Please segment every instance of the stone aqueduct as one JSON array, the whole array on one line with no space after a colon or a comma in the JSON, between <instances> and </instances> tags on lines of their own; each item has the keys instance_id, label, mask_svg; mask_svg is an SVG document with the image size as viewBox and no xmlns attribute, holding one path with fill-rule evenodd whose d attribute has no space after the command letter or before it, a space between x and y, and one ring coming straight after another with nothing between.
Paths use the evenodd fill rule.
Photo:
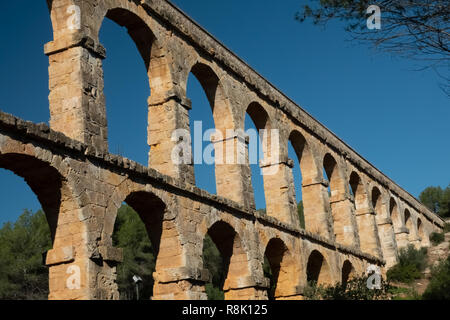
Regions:
<instances>
[{"instance_id":1,"label":"stone aqueduct","mask_svg":"<svg viewBox=\"0 0 450 320\"><path fill-rule=\"evenodd\" d=\"M50 299L117 299L116 268L121 259L121 250L112 246L112 236L117 210L124 201L135 209L145 223L157 255L153 299L206 299L204 286L209 276L203 265L202 256L203 239L208 232L224 258L227 274L223 289L226 299L267 299L268 280L263 275L264 256L268 257L276 282L275 298L280 299L301 299L307 280L316 280L320 283L336 283L363 272L370 263L385 268L396 263L399 248L411 243L419 247L428 245L428 234L443 227L444 222L359 155L331 132L285 96L172 4L163 0L48 0L55 39L44 47L49 58L50 126L31 123L0 112L0 166L24 178L43 205L52 233L53 247L46 256L50 280ZM196 188L193 166L172 164L169 154L176 143L170 139L174 129L189 129L190 100L186 96L187 77L191 71L202 85L211 105L216 129L243 128L245 115L249 114L258 129L273 128L280 129L280 163L264 163L262 167L278 166L279 174L264 177L267 215L255 211L249 165L215 164L217 196ZM148 127L149 163L147 167L108 152L107 128L102 67L105 51L98 39L99 30L105 17L127 28L147 67L151 92L148 102ZM288 141L292 142L301 167L306 230L299 227L291 162L287 155ZM73 13L72 4L80 8L80 28L71 28L67 22ZM67 285L73 270L80 270L80 286ZM214 143L223 144L225 140L239 140L235 135Z\"/></svg>"}]
</instances>

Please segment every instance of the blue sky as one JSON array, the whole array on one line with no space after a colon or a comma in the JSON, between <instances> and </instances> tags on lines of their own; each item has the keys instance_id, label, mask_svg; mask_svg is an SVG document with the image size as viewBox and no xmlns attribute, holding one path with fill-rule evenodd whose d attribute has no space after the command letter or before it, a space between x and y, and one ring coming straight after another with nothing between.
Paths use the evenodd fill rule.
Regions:
<instances>
[{"instance_id":1,"label":"blue sky","mask_svg":"<svg viewBox=\"0 0 450 320\"><path fill-rule=\"evenodd\" d=\"M175 0L176 4L277 87L311 114L374 165L416 197L426 186L439 185L445 188L450 182L448 166L450 162L449 137L450 101L438 87L439 78L430 70L418 71L416 63L373 51L362 45L347 41L348 36L337 22L324 29L307 23L299 24L294 19L294 14L302 5L302 0L285 0L281 2L254 0L236 1L199 0L193 1ZM23 2L8 1L3 4L0 13L2 47L0 51L0 109L33 122L48 122L48 59L43 53L43 45L52 39L51 26L45 0L28 0L24 11ZM101 41L107 49L107 58L104 62L105 88L109 126L110 150L142 163L147 164L146 123L147 115L146 102L150 92L144 65L126 30L106 20L101 31ZM4 170L0 170L0 223L15 219L26 208L34 210L39 209L39 203L23 180ZM204 94L195 77L191 76L188 85L188 95L192 102L191 121L201 120L205 129L213 127L212 114ZM214 168L206 166L196 166L197 185L211 192L215 193ZM253 183L258 207L264 207L261 177L257 175L258 169L253 166ZM297 188L300 180L298 166L294 170ZM248 119L247 128L253 124ZM290 157L296 159L291 149Z\"/></svg>"}]
</instances>

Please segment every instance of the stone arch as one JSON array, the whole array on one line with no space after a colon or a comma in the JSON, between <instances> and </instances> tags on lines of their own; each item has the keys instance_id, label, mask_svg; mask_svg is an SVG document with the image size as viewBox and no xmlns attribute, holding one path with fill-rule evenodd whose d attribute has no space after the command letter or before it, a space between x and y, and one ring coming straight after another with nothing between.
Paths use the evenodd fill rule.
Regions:
<instances>
[{"instance_id":1,"label":"stone arch","mask_svg":"<svg viewBox=\"0 0 450 320\"><path fill-rule=\"evenodd\" d=\"M172 74L167 59L167 52L161 45L155 34L144 20L128 8L112 7L105 12L105 17L113 21L119 25L126 28L128 33L135 44L144 62L148 75L151 95L160 96L165 94L172 86Z\"/></svg>"},{"instance_id":2,"label":"stone arch","mask_svg":"<svg viewBox=\"0 0 450 320\"><path fill-rule=\"evenodd\" d=\"M337 162L333 156L329 153L326 153L323 158L323 167L325 171L329 184L331 195L331 197L335 196L339 193L344 192L345 188L341 180L341 175L339 167Z\"/></svg>"},{"instance_id":3,"label":"stone arch","mask_svg":"<svg viewBox=\"0 0 450 320\"><path fill-rule=\"evenodd\" d=\"M105 13L104 17L114 22L120 26L126 28L128 34L135 45L143 61L149 82L150 92L149 105L153 105L158 101L164 101L167 97L167 93L172 89L173 85L171 67L167 60L168 55L165 49L160 43L157 37L148 24L131 8L123 8L110 4L112 8L105 8ZM147 143L151 146L150 137L157 128L153 119L148 119L147 126ZM104 97L103 88L105 79L101 78L98 90L100 96L106 101L102 102L105 104L104 111L106 114L108 99ZM155 117L149 109L147 117ZM105 138L107 134L108 127L105 127ZM101 27L104 19L102 19L99 27ZM105 126L107 126L107 120L105 117ZM96 37L99 38L98 28ZM103 69L101 74L103 78ZM148 159L149 164L151 159Z\"/></svg>"},{"instance_id":4,"label":"stone arch","mask_svg":"<svg viewBox=\"0 0 450 320\"><path fill-rule=\"evenodd\" d=\"M367 206L368 200L368 196L364 187L362 180L358 174L354 171L352 171L351 175L350 173L349 184L351 189L354 197L354 203L356 211L361 210L368 207Z\"/></svg>"},{"instance_id":5,"label":"stone arch","mask_svg":"<svg viewBox=\"0 0 450 320\"><path fill-rule=\"evenodd\" d=\"M185 292L180 288L174 287L169 297L167 295L165 287L169 284L165 283L167 276L164 270L180 268L184 262L182 246L180 242L180 237L174 215L171 198L168 198L166 193L162 192L158 189L148 186L144 188L138 186L134 186L132 182L125 179L117 186L108 203L104 220L105 222L102 231L102 237L99 246L105 250L114 252L118 249L113 247L112 238L118 211L123 202L127 204L137 213L144 224L149 238L151 242L155 260L155 271L153 274L153 299L174 299L178 296L183 296ZM104 259L107 263L103 266L110 277L111 288L109 288L113 299L118 299L118 288L115 283L116 279L116 265L121 261Z\"/></svg>"},{"instance_id":6,"label":"stone arch","mask_svg":"<svg viewBox=\"0 0 450 320\"><path fill-rule=\"evenodd\" d=\"M235 123L230 103L229 102L223 86L219 78L216 73L211 67L204 63L197 61L191 68L190 70L200 83L208 99L213 114L215 129L220 131L225 139L226 129L235 129Z\"/></svg>"},{"instance_id":7,"label":"stone arch","mask_svg":"<svg viewBox=\"0 0 450 320\"><path fill-rule=\"evenodd\" d=\"M257 102L251 102L245 111L246 116L247 114L253 122L257 131L258 131L258 135L262 144L263 160L263 165L271 165L273 161L271 151L272 151L270 130L273 129L273 125L272 120L266 110L262 105ZM267 135L264 135L262 130L266 130ZM274 151L279 153L279 148ZM245 114L243 118L245 119ZM244 128L245 130L245 123Z\"/></svg>"},{"instance_id":8,"label":"stone arch","mask_svg":"<svg viewBox=\"0 0 450 320\"><path fill-rule=\"evenodd\" d=\"M10 171L23 178L38 199L46 216L50 229L53 246L54 248L69 245L71 244L67 242L69 233L67 229L68 223L72 223L73 227L72 232L78 229L80 239L85 230L84 225L80 222L74 209L78 207L78 204L74 198L72 190L68 182L57 169L47 162L30 155L19 153L0 153L0 167Z\"/></svg>"},{"instance_id":9,"label":"stone arch","mask_svg":"<svg viewBox=\"0 0 450 320\"><path fill-rule=\"evenodd\" d=\"M388 216L387 205L385 202L385 198L378 187L374 186L372 189L371 195L372 205L374 209L376 217L376 221L378 226L378 233L380 240L383 256L386 261L386 266L390 267L396 264L398 255L397 250L397 246L394 229L392 223L390 216Z\"/></svg>"},{"instance_id":10,"label":"stone arch","mask_svg":"<svg viewBox=\"0 0 450 320\"><path fill-rule=\"evenodd\" d=\"M407 247L409 243L409 232L405 226L405 218L403 214L405 212L401 212L396 200L391 196L389 203L389 209L390 215L394 230L397 247L400 248Z\"/></svg>"},{"instance_id":11,"label":"stone arch","mask_svg":"<svg viewBox=\"0 0 450 320\"><path fill-rule=\"evenodd\" d=\"M381 192L378 187L376 187L376 186L372 188L371 196L372 204L373 209L374 209L377 221L379 221L386 217L384 215L383 205L383 201Z\"/></svg>"},{"instance_id":12,"label":"stone arch","mask_svg":"<svg viewBox=\"0 0 450 320\"><path fill-rule=\"evenodd\" d=\"M301 191L303 204L305 224L305 229L311 232L316 233L327 238L334 239L332 221L329 204L329 199L325 185L323 181L322 173L319 169L316 160L312 143L306 139L304 135L298 129L294 129L290 132L286 146L290 142L298 160L302 179L301 184ZM293 189L293 199L296 199L295 188ZM291 183L290 189L295 184Z\"/></svg>"},{"instance_id":13,"label":"stone arch","mask_svg":"<svg viewBox=\"0 0 450 320\"><path fill-rule=\"evenodd\" d=\"M147 71L151 93L150 104L157 104L166 99L173 86L171 66L168 62L170 54L166 51L159 40L163 37L156 30L157 26L145 11L143 7L131 1L108 0L102 1L92 8L89 3L81 3L74 1L53 0L48 2L50 11L54 34L54 40L46 45L46 53L50 58L50 93L49 97L51 116L50 124L52 129L65 133L69 137L94 146L100 151L108 152L108 138L102 61L106 56L105 50L99 42L99 33L105 17L126 28L142 57ZM80 29L71 27L68 22L74 19L75 9L69 10L74 5L80 9ZM67 83L67 77L72 78L71 82Z\"/></svg>"},{"instance_id":14,"label":"stone arch","mask_svg":"<svg viewBox=\"0 0 450 320\"><path fill-rule=\"evenodd\" d=\"M279 238L272 238L267 244L264 255L268 258L275 286L275 289L273 298L275 299L288 297L293 295L295 292L297 282L295 268L295 263L291 253L290 252L284 241Z\"/></svg>"},{"instance_id":15,"label":"stone arch","mask_svg":"<svg viewBox=\"0 0 450 320\"><path fill-rule=\"evenodd\" d=\"M217 195L229 198L238 202L242 202L242 196L245 192L241 182L242 176L239 172L239 168L236 168L236 162L229 159L235 159L236 144L239 142L234 132L235 126L235 121L231 104L228 99L228 96L221 80L217 73L212 67L199 58L194 61L186 74L185 88L182 89L187 91L188 81L188 77L190 73L195 77L200 84L205 94L211 108L214 125L215 133L211 135L211 141L214 147L214 162L216 190ZM191 108L197 108L194 104ZM231 143L233 148L229 149ZM190 148L193 148L193 143Z\"/></svg>"},{"instance_id":16,"label":"stone arch","mask_svg":"<svg viewBox=\"0 0 450 320\"><path fill-rule=\"evenodd\" d=\"M328 178L330 190L329 201L332 215L335 238L337 242L344 245L359 246L359 238L356 231L356 222L354 210L347 190L348 184L345 180L342 169L334 157L330 153L326 153L323 159L323 166L325 173Z\"/></svg>"},{"instance_id":17,"label":"stone arch","mask_svg":"<svg viewBox=\"0 0 450 320\"><path fill-rule=\"evenodd\" d=\"M361 249L363 252L367 252L376 256L381 256L378 234L377 235L376 219L373 214L373 209L370 203L368 194L365 186L358 172L352 171L349 178L349 182L350 190L352 190L354 202L354 207L356 218Z\"/></svg>"},{"instance_id":18,"label":"stone arch","mask_svg":"<svg viewBox=\"0 0 450 320\"><path fill-rule=\"evenodd\" d=\"M162 200L153 194L142 191L137 191L129 194L124 201L130 207L136 212L141 223L141 225L125 216L121 217L125 221L140 227L142 224L145 228L147 234L142 236L145 244L146 242L146 247L141 247L144 252L153 254L153 258L156 264L161 264L158 256L163 228L163 219L166 206ZM151 296L155 286L154 276L155 270L158 266L153 266L149 263L147 266L141 264L139 271L135 271L138 276L143 277L142 286L140 292L141 297L148 299ZM120 283L116 280L120 277L119 270L120 265L115 261L108 259L109 257L102 257L107 259L107 264L114 267L112 270L114 275L115 284L117 284L117 290L120 295L120 299L131 299L134 290L120 291L125 288L118 287ZM126 255L123 251L123 259L133 257L133 259L140 258L139 256L135 256L132 252L128 251ZM116 214L114 235L116 231L117 221L121 221ZM122 224L120 228L127 228L129 224ZM121 251L120 243L113 243L114 246L118 246ZM129 209L124 212L133 216ZM150 240L148 244L146 237ZM115 248L110 251L115 251Z\"/></svg>"},{"instance_id":19,"label":"stone arch","mask_svg":"<svg viewBox=\"0 0 450 320\"><path fill-rule=\"evenodd\" d=\"M145 187L135 184L127 178L119 179L114 172L111 172L109 178L113 181L121 181L115 187L114 191L109 198L104 218L105 222L102 230L101 243L107 245L112 245L112 235L114 231L114 226L117 216L117 211L124 202L131 207L137 212L144 223L148 220L149 224L146 229L160 234L161 222L173 219L173 208L168 206L171 201L167 194L149 185ZM157 243L161 242L157 239L149 238Z\"/></svg>"},{"instance_id":20,"label":"stone arch","mask_svg":"<svg viewBox=\"0 0 450 320\"><path fill-rule=\"evenodd\" d=\"M11 171L16 175L22 177L37 197L46 215L50 228L52 239L54 242L57 229L62 197L63 179L55 168L44 162L32 156L16 153L9 153L5 154L0 154L0 168Z\"/></svg>"},{"instance_id":21,"label":"stone arch","mask_svg":"<svg viewBox=\"0 0 450 320\"><path fill-rule=\"evenodd\" d=\"M428 234L425 227L424 223L423 223L421 218L417 218L417 234L420 239L420 246L422 247L426 247L430 245L429 235Z\"/></svg>"},{"instance_id":22,"label":"stone arch","mask_svg":"<svg viewBox=\"0 0 450 320\"><path fill-rule=\"evenodd\" d=\"M419 237L423 239L424 235L425 237L424 228L422 222L422 221L419 217L417 220L417 233Z\"/></svg>"},{"instance_id":23,"label":"stone arch","mask_svg":"<svg viewBox=\"0 0 450 320\"><path fill-rule=\"evenodd\" d=\"M414 240L413 238L416 233L416 232L414 229L414 225L413 218L411 215L410 211L406 208L404 211L404 224L406 228L407 228L409 232L410 240Z\"/></svg>"},{"instance_id":24,"label":"stone arch","mask_svg":"<svg viewBox=\"0 0 450 320\"><path fill-rule=\"evenodd\" d=\"M137 191L139 192L134 192L128 195L124 201L137 212L141 219L144 223L149 237L155 252L154 252L157 258L160 248L161 238L163 230L164 215L167 208L165 203L158 197L152 193L143 191Z\"/></svg>"},{"instance_id":25,"label":"stone arch","mask_svg":"<svg viewBox=\"0 0 450 320\"><path fill-rule=\"evenodd\" d=\"M260 154L257 145L261 145L262 149L263 158L259 162L259 167L261 167L261 171L264 188L265 209L267 214L276 218L284 222L290 222L290 218L279 205L275 201L281 196L277 189L281 182L279 178L272 174L270 174L270 170L274 169L278 169L279 161L273 161L271 153L272 149L271 143L272 135L271 137L272 121L268 113L262 105L257 102L251 102L244 111L245 113L243 117L244 121L242 130L245 131L246 128L245 123L246 116L248 115L256 128L257 134L253 130L247 129L245 136L248 137L249 145L246 141L246 165L249 169L250 179L248 189L253 191L253 197L256 187L252 183L254 178L259 178L259 172L257 177L253 176L252 167L259 158ZM278 148L275 152L279 152Z\"/></svg>"},{"instance_id":26,"label":"stone arch","mask_svg":"<svg viewBox=\"0 0 450 320\"><path fill-rule=\"evenodd\" d=\"M302 176L302 185L309 185L315 182L319 175L319 171L315 162L315 158L311 149L310 145L303 135L297 130L294 130L290 133L289 138L296 154L299 162Z\"/></svg>"},{"instance_id":27,"label":"stone arch","mask_svg":"<svg viewBox=\"0 0 450 320\"><path fill-rule=\"evenodd\" d=\"M247 113L251 119L255 125L255 126L258 131L263 130L268 130L272 129L272 121L268 113L262 105L257 102L251 102L245 111L246 115ZM265 153L269 150L263 150ZM269 144L270 146L270 141Z\"/></svg>"},{"instance_id":28,"label":"stone arch","mask_svg":"<svg viewBox=\"0 0 450 320\"><path fill-rule=\"evenodd\" d=\"M314 282L318 285L328 285L333 283L330 266L322 254L317 250L313 250L308 258L307 265L307 282Z\"/></svg>"},{"instance_id":29,"label":"stone arch","mask_svg":"<svg viewBox=\"0 0 450 320\"><path fill-rule=\"evenodd\" d=\"M399 209L397 203L393 197L391 197L389 203L389 211L390 217L392 221L394 228L394 230L396 233L400 231L402 227L403 224Z\"/></svg>"},{"instance_id":30,"label":"stone arch","mask_svg":"<svg viewBox=\"0 0 450 320\"><path fill-rule=\"evenodd\" d=\"M352 264L349 260L345 260L342 266L341 273L341 281L342 285L346 285L348 281L355 277L356 273L356 271Z\"/></svg>"},{"instance_id":31,"label":"stone arch","mask_svg":"<svg viewBox=\"0 0 450 320\"><path fill-rule=\"evenodd\" d=\"M247 253L243 245L241 238L235 229L229 224L223 220L219 220L212 224L208 229L207 233L215 244L221 255L225 272L225 278L223 284L224 295L226 300L235 299L239 299L239 291L245 290L246 286L243 282L247 282L250 275Z\"/></svg>"},{"instance_id":32,"label":"stone arch","mask_svg":"<svg viewBox=\"0 0 450 320\"><path fill-rule=\"evenodd\" d=\"M50 228L52 247L46 254L45 263L49 268L49 299L72 299L81 298L88 299L90 296L89 292L90 284L86 269L89 262L85 241L87 228L84 222L79 218L80 208L79 199L75 198L72 186L73 181L68 181L60 167L48 162L58 158L47 151L38 152L35 147L10 140L2 145L4 141L0 135L0 168L7 170L24 179L27 184L38 199L46 216ZM79 288L71 290L66 287L65 282L68 276L67 271L70 267L79 268L81 275ZM56 163L61 163L59 158Z\"/></svg>"}]
</instances>

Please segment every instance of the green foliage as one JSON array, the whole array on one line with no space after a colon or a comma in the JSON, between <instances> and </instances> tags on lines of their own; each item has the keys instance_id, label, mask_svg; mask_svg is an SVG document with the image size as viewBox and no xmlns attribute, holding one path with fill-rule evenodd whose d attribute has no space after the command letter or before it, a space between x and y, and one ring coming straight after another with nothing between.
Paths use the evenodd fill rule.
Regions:
<instances>
[{"instance_id":1,"label":"green foliage","mask_svg":"<svg viewBox=\"0 0 450 320\"><path fill-rule=\"evenodd\" d=\"M429 238L433 245L435 245L435 246L445 241L445 237L444 233L442 233L432 232L429 237Z\"/></svg>"},{"instance_id":2,"label":"green foliage","mask_svg":"<svg viewBox=\"0 0 450 320\"><path fill-rule=\"evenodd\" d=\"M209 271L210 275L210 283L206 283L206 293L209 300L224 300L224 294L222 290L225 277L225 271L224 269L221 255L210 236L206 235L204 240L203 249L203 255L204 267Z\"/></svg>"},{"instance_id":3,"label":"green foliage","mask_svg":"<svg viewBox=\"0 0 450 320\"><path fill-rule=\"evenodd\" d=\"M397 264L397 265L388 270L387 276L389 280L396 281L403 283L410 283L416 279L418 279L421 277L421 273L414 265L410 265L410 264L402 266L402 265Z\"/></svg>"},{"instance_id":4,"label":"green foliage","mask_svg":"<svg viewBox=\"0 0 450 320\"><path fill-rule=\"evenodd\" d=\"M390 290L389 288L389 293L391 294L392 298L392 300L421 300L422 298L418 292L414 289L410 288L406 288L391 286Z\"/></svg>"},{"instance_id":5,"label":"green foliage","mask_svg":"<svg viewBox=\"0 0 450 320\"><path fill-rule=\"evenodd\" d=\"M211 283L206 283L205 288L206 293L208 298L208 300L224 300L224 293L220 288L215 286Z\"/></svg>"},{"instance_id":6,"label":"green foliage","mask_svg":"<svg viewBox=\"0 0 450 320\"><path fill-rule=\"evenodd\" d=\"M436 213L443 217L450 217L450 185L443 189L440 186L436 187L429 187L420 193L419 198L421 202L431 210Z\"/></svg>"},{"instance_id":7,"label":"green foliage","mask_svg":"<svg viewBox=\"0 0 450 320\"><path fill-rule=\"evenodd\" d=\"M450 300L450 255L446 260L442 261L438 266L432 269L431 279L429 284L422 297L425 300Z\"/></svg>"},{"instance_id":8,"label":"green foliage","mask_svg":"<svg viewBox=\"0 0 450 320\"><path fill-rule=\"evenodd\" d=\"M450 223L445 223L443 230L444 233L446 233L450 232Z\"/></svg>"},{"instance_id":9,"label":"green foliage","mask_svg":"<svg viewBox=\"0 0 450 320\"><path fill-rule=\"evenodd\" d=\"M297 210L299 218L300 223L300 227L304 229L305 229L305 223L304 210L303 203L304 202L300 201L297 206Z\"/></svg>"},{"instance_id":10,"label":"green foliage","mask_svg":"<svg viewBox=\"0 0 450 320\"><path fill-rule=\"evenodd\" d=\"M400 249L399 260L398 264L389 269L387 273L387 277L389 281L396 281L404 283L410 283L416 279L419 279L421 276L421 272L426 268L427 250L426 248L422 248L418 250L412 245L410 245L406 248Z\"/></svg>"},{"instance_id":11,"label":"green foliage","mask_svg":"<svg viewBox=\"0 0 450 320\"><path fill-rule=\"evenodd\" d=\"M432 68L444 79L440 87L450 97L449 72L448 64L450 48L450 38L448 34L448 23L449 17L448 0L435 0L431 1L415 0L304 0L299 11L295 15L295 19L302 23L307 20L316 25L325 26L332 21L339 22L349 34L350 38L360 44L366 44L375 49L416 61L421 60L425 67ZM375 10L367 11L371 5L376 5L382 17L375 33L368 25L373 22Z\"/></svg>"},{"instance_id":12,"label":"green foliage","mask_svg":"<svg viewBox=\"0 0 450 320\"><path fill-rule=\"evenodd\" d=\"M10 223L6 223L0 230L0 299L29 300L42 300L47 299L49 291L48 282L48 269L43 263L43 254L51 248L51 239L50 230L44 213L41 209L34 214L27 210L19 218L14 224Z\"/></svg>"},{"instance_id":13,"label":"green foliage","mask_svg":"<svg viewBox=\"0 0 450 320\"><path fill-rule=\"evenodd\" d=\"M335 285L328 286L318 285L314 282L309 282L307 286L304 290L304 295L307 300L384 300L388 299L390 287L389 283L382 279L380 289L369 289L367 285L368 276L363 275L361 276L350 280L345 284L339 283Z\"/></svg>"},{"instance_id":14,"label":"green foliage","mask_svg":"<svg viewBox=\"0 0 450 320\"><path fill-rule=\"evenodd\" d=\"M318 300L322 299L322 293L324 290L324 286L320 285L319 285L314 281L309 281L305 287L303 289L303 294L306 300Z\"/></svg>"},{"instance_id":15,"label":"green foliage","mask_svg":"<svg viewBox=\"0 0 450 320\"><path fill-rule=\"evenodd\" d=\"M123 262L117 266L117 282L119 289L120 299L125 300L136 299L136 287L132 279L134 275L140 276L143 280L139 290L140 299L149 300L153 291L153 280L152 275L155 269L155 260L151 244L144 224L137 213L129 206L123 205L118 211L113 237L113 245L123 249Z\"/></svg>"}]
</instances>

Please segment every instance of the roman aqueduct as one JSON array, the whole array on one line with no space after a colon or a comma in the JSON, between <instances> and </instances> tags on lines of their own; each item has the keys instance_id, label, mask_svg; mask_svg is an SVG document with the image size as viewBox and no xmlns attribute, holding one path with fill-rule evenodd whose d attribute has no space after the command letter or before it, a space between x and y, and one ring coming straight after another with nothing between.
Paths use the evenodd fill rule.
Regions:
<instances>
[{"instance_id":1,"label":"roman aqueduct","mask_svg":"<svg viewBox=\"0 0 450 320\"><path fill-rule=\"evenodd\" d=\"M28 122L0 112L0 166L24 178L44 208L52 233L53 247L46 256L50 282L50 299L117 299L116 268L121 259L121 250L112 246L112 235L118 208L125 202L137 211L145 224L157 255L153 299L206 299L205 284L209 276L202 259L203 238L209 233L225 260L227 275L223 288L226 299L266 299L269 282L263 274L264 255L268 258L276 283L275 298L280 299L301 299L307 280L316 280L320 283L335 283L364 272L369 264L378 265L384 270L397 262L398 249L411 243L418 247L429 245L428 235L444 226L443 221L279 91L171 3L163 0L47 0L53 27L54 40L44 46L49 59L50 126ZM190 100L186 96L187 77L191 71L202 85L212 108L216 129L243 129L245 115L249 114L258 129L279 129L281 159L275 163L260 163L263 168L278 166L278 174L264 177L267 215L255 211L249 164L215 164L217 196L196 187L193 166L173 163L169 157L176 142L170 138L175 129L189 129ZM127 28L147 67L151 95L148 100L148 130L149 162L147 167L108 152L106 109L103 87L102 61L107 57L98 37L99 30L105 17ZM295 149L302 172L302 191L306 229L299 227L293 182L292 160L287 157L289 140ZM80 18L77 29L66 21L73 19L74 8L79 8ZM79 286L70 286L68 279L78 269L80 277ZM213 142L218 146L230 140L239 143L239 136L229 136Z\"/></svg>"}]
</instances>

